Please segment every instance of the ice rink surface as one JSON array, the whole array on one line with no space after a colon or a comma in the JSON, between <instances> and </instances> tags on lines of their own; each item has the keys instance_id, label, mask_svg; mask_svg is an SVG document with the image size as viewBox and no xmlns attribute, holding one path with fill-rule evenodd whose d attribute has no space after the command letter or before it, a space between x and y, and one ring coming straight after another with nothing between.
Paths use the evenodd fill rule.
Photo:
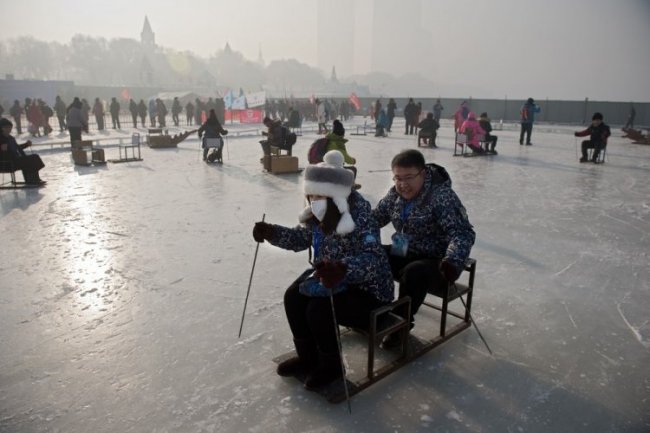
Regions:
<instances>
[{"instance_id":1,"label":"ice rink surface","mask_svg":"<svg viewBox=\"0 0 650 433\"><path fill-rule=\"evenodd\" d=\"M195 134L174 149L143 149L143 161L94 167L74 167L67 150L36 146L46 165L40 175L49 182L45 188L0 192L0 226L3 254L0 270L0 432L124 433L157 432L493 432L498 433L649 432L650 420L650 148L629 143L614 129L604 165L578 164L572 126L535 125L532 147L519 146L516 125L494 132L499 136L498 157L453 158L453 129L445 122L439 132L439 149L421 149L428 161L445 166L478 234L472 255L478 262L473 316L495 354L491 357L472 328L353 398L351 416L344 405L331 405L295 382L276 376L272 359L293 347L282 304L283 291L307 265L307 254L287 252L264 244L260 247L242 338L237 337L255 246L250 230L265 212L267 221L292 226L303 207L302 174L274 176L261 170L259 136L230 137L222 166L202 163ZM399 118L389 138L349 136L348 152L357 158L359 190L374 206L391 185L390 160L399 150L416 147L415 136L405 136ZM298 139L294 152L304 167L308 146L317 136L311 131ZM416 324L416 332L435 337L437 328L423 316ZM90 139L129 135L127 131L95 133ZM117 158L117 147L106 147L107 158ZM381 232L386 243L392 230ZM246 127L226 125L232 132ZM364 356L347 352L346 359Z\"/></svg>"}]
</instances>

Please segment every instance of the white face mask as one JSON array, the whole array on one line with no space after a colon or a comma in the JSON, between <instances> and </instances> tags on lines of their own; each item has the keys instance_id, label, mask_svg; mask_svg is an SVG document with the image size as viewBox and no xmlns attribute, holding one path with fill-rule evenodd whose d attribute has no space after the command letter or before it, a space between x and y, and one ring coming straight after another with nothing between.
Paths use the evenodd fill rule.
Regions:
<instances>
[{"instance_id":1,"label":"white face mask","mask_svg":"<svg viewBox=\"0 0 650 433\"><path fill-rule=\"evenodd\" d=\"M327 199L321 199L319 200L312 200L310 204L311 210L314 217L321 221L322 221L326 213L327 209Z\"/></svg>"}]
</instances>

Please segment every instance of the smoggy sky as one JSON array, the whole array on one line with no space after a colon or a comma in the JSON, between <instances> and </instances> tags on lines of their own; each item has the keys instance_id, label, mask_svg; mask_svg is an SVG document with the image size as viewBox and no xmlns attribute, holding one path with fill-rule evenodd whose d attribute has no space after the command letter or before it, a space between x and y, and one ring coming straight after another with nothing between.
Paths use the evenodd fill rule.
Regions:
<instances>
[{"instance_id":1,"label":"smoggy sky","mask_svg":"<svg viewBox=\"0 0 650 433\"><path fill-rule=\"evenodd\" d=\"M402 40L403 30L387 28L381 31L394 33L393 38L381 46L382 55L389 56L402 50L418 50L417 54L430 59L414 71L395 66L394 75L418 72L435 83L466 83L479 92L474 97L528 97L562 99L592 99L650 101L650 0L423 0L419 18L408 6L401 12L412 18L414 26L421 26L423 44L415 46ZM77 33L110 38L123 37L139 39L145 14L148 17L159 45L179 50L190 50L206 58L227 43L253 61L257 58L260 45L265 62L283 58L294 58L314 66L319 66L317 37L318 9L328 6L326 0L189 0L184 2L168 0L22 0L17 2L3 1L3 23L0 29L0 40L29 35L41 40L66 43ZM349 69L356 74L364 74L372 70L373 0L349 0L348 7L340 7L339 14L354 14L354 61ZM330 31L337 32L337 21L333 18Z\"/></svg>"}]
</instances>

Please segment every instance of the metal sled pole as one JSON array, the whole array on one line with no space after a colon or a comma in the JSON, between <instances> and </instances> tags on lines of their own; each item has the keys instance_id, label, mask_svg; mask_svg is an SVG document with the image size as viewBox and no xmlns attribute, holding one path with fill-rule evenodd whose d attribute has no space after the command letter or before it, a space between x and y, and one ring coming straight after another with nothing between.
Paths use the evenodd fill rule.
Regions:
<instances>
[{"instance_id":1,"label":"metal sled pole","mask_svg":"<svg viewBox=\"0 0 650 433\"><path fill-rule=\"evenodd\" d=\"M240 326L239 331L238 337L240 339L243 326L245 314L251 286L257 258L260 242L257 242L254 258L253 264L250 276L249 281L244 307L242 314ZM262 221L263 223L265 219L265 214L263 214Z\"/></svg>"},{"instance_id":2,"label":"metal sled pole","mask_svg":"<svg viewBox=\"0 0 650 433\"><path fill-rule=\"evenodd\" d=\"M227 134L225 137L226 142L227 156L228 161L229 159L229 146L228 144L229 142Z\"/></svg>"},{"instance_id":3,"label":"metal sled pole","mask_svg":"<svg viewBox=\"0 0 650 433\"><path fill-rule=\"evenodd\" d=\"M480 338L486 347L489 353L493 356L493 353L490 348L487 342L480 331L467 307L464 300L462 296L458 296L458 297L461 301L466 311L468 312L470 320L472 324L476 330ZM454 282L454 286L455 288L455 284Z\"/></svg>"},{"instance_id":4,"label":"metal sled pole","mask_svg":"<svg viewBox=\"0 0 650 433\"><path fill-rule=\"evenodd\" d=\"M346 375L346 371L344 363L340 333L335 311L333 297L333 293L330 289L330 301L332 313L333 321L335 329L335 334L337 339L337 343L339 351L339 355L342 372L342 377L348 409L349 414L351 414L351 405Z\"/></svg>"}]
</instances>

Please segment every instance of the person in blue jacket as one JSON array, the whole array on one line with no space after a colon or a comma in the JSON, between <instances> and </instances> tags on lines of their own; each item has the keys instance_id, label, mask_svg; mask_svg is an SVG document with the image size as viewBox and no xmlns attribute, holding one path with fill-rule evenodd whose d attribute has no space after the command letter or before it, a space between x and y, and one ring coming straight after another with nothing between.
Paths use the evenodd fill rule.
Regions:
<instances>
[{"instance_id":1,"label":"person in blue jacket","mask_svg":"<svg viewBox=\"0 0 650 433\"><path fill-rule=\"evenodd\" d=\"M294 376L301 372L308 374L304 383L307 389L314 390L341 378L343 372L330 301L331 295L337 322L341 325L368 329L370 311L392 302L394 287L388 260L381 244L379 232L371 221L371 206L358 192L352 190L354 179L352 171L345 169L343 155L336 150L325 153L324 162L307 166L304 176L304 191L308 204L299 217L300 226L292 228L261 222L254 224L253 237L258 242L267 241L283 249L301 251L313 248L313 269L309 269L285 291L284 306L298 356L278 364L277 373L282 376Z\"/></svg>"},{"instance_id":2,"label":"person in blue jacket","mask_svg":"<svg viewBox=\"0 0 650 433\"><path fill-rule=\"evenodd\" d=\"M411 328L414 324L414 317L429 290L442 293L448 284L457 280L463 270L475 239L475 233L462 203L451 187L451 179L444 168L435 164L426 164L424 157L418 150L410 149L397 154L391 164L394 184L371 213L378 230L392 222L395 232L392 236L392 245L386 245L393 277L399 284L399 297L411 296ZM395 332L384 341L385 346L397 345L399 335Z\"/></svg>"},{"instance_id":3,"label":"person in blue jacket","mask_svg":"<svg viewBox=\"0 0 650 433\"><path fill-rule=\"evenodd\" d=\"M520 114L521 129L519 142L520 146L524 144L524 135L526 135L526 145L532 145L531 138L532 131L535 118L535 114L541 111L540 107L536 105L533 98L528 98L527 102L521 107Z\"/></svg>"}]
</instances>

